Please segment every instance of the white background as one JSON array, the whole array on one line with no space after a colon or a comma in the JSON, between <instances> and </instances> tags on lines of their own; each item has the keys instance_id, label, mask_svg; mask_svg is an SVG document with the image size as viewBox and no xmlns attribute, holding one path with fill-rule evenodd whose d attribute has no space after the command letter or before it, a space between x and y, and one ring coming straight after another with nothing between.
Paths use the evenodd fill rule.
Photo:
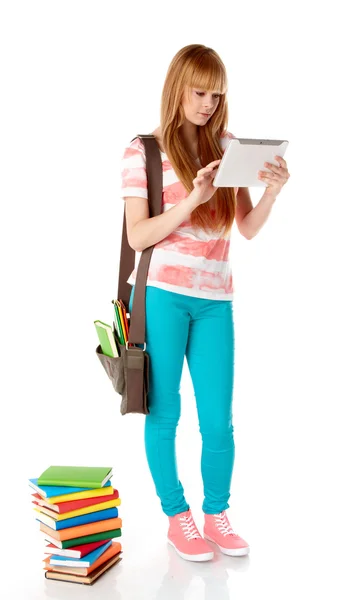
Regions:
<instances>
[{"instance_id":1,"label":"white background","mask_svg":"<svg viewBox=\"0 0 351 600\"><path fill-rule=\"evenodd\" d=\"M56 1L2 1L0 14L1 92L1 365L1 494L2 510L1 543L3 575L0 584L7 598L103 598L107 600L226 599L335 597L350 598L350 492L350 418L350 198L350 97L347 93L349 38L344 2L207 2L195 3ZM226 65L229 82L229 130L239 137L284 138L290 142L286 157L291 178L277 199L267 223L253 240L247 241L233 228L231 255L236 292L234 301L236 338L234 416L236 453L229 513L234 529L251 544L250 556L234 559L217 553L213 562L196 565L180 559L166 543L167 519L159 505L144 455L142 415L119 415L119 400L94 353L98 342L93 320L113 321L111 299L116 296L124 203L120 196L120 160L125 146L138 133L149 133L159 125L160 98L168 65L179 48L194 42L214 47ZM42 570L43 540L32 512L27 479L38 475L51 464L113 465L115 486L121 494L123 561L90 588L46 581ZM180 477L200 530L202 526L202 484L200 476L200 438L190 377L185 361L182 385L182 415L177 438ZM250 189L254 205L261 199L262 188ZM209 332L208 352L218 351Z\"/></svg>"}]
</instances>

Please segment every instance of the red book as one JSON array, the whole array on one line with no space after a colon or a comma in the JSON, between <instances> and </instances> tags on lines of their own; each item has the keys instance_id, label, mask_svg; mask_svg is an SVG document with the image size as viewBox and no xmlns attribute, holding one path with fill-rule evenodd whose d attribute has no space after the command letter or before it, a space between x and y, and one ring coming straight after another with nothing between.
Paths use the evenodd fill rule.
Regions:
<instances>
[{"instance_id":1,"label":"red book","mask_svg":"<svg viewBox=\"0 0 351 600\"><path fill-rule=\"evenodd\" d=\"M76 510L104 502L107 502L119 498L119 492L115 489L112 495L87 498L78 500L74 500L55 504L51 504L47 502L38 494L32 494L36 502L39 506L43 506L58 513L64 513Z\"/></svg>"},{"instance_id":2,"label":"red book","mask_svg":"<svg viewBox=\"0 0 351 600\"><path fill-rule=\"evenodd\" d=\"M101 540L99 541L85 544L64 549L56 547L52 544L48 544L45 548L44 552L45 554L56 555L75 558L81 558L88 554L97 548L105 544L107 540Z\"/></svg>"}]
</instances>

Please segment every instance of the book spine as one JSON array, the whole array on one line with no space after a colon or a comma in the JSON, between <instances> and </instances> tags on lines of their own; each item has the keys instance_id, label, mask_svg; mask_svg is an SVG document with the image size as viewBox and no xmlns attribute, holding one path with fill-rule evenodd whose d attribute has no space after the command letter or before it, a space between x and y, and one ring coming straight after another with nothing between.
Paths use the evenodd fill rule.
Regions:
<instances>
[{"instance_id":1,"label":"book spine","mask_svg":"<svg viewBox=\"0 0 351 600\"><path fill-rule=\"evenodd\" d=\"M71 518L66 519L57 521L54 528L58 530L91 523L100 521L112 518L118 517L118 510L115 508L111 508L105 510L92 512L85 515L82 515Z\"/></svg>"},{"instance_id":2,"label":"book spine","mask_svg":"<svg viewBox=\"0 0 351 600\"><path fill-rule=\"evenodd\" d=\"M83 480L76 480L73 482L69 481L65 481L53 479L45 479L42 481L40 481L40 485L43 486L67 487L77 488L92 489L102 488L101 482L95 481L94 482Z\"/></svg>"},{"instance_id":3,"label":"book spine","mask_svg":"<svg viewBox=\"0 0 351 600\"><path fill-rule=\"evenodd\" d=\"M92 534L85 536L68 540L61 542L63 549L70 547L101 540L110 540L121 536L121 529L116 529L94 534Z\"/></svg>"}]
</instances>

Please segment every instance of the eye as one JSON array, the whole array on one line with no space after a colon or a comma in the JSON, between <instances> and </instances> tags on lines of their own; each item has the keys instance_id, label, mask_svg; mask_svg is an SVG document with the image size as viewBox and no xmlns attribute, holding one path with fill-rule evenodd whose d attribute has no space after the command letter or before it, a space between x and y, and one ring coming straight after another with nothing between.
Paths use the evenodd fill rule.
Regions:
<instances>
[{"instance_id":1,"label":"eye","mask_svg":"<svg viewBox=\"0 0 351 600\"><path fill-rule=\"evenodd\" d=\"M213 94L213 95L216 99L220 98L221 94ZM196 92L196 94L200 96L204 94L204 92Z\"/></svg>"}]
</instances>

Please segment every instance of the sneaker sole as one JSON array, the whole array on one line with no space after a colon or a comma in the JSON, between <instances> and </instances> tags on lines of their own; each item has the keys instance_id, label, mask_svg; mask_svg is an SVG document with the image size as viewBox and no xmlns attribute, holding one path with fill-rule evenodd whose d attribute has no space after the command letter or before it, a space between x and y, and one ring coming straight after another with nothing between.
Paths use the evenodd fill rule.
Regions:
<instances>
[{"instance_id":1,"label":"sneaker sole","mask_svg":"<svg viewBox=\"0 0 351 600\"><path fill-rule=\"evenodd\" d=\"M176 551L183 559L191 561L200 562L211 560L214 556L214 552L203 553L205 554L192 555L186 554L179 551L173 542L169 539L167 539L168 543L174 547Z\"/></svg>"},{"instance_id":2,"label":"sneaker sole","mask_svg":"<svg viewBox=\"0 0 351 600\"><path fill-rule=\"evenodd\" d=\"M222 547L210 537L208 535L204 534L204 539L206 539L216 544L223 554L225 554L231 556L241 556L249 554L250 550L249 546L241 548L234 549L230 549Z\"/></svg>"}]
</instances>

